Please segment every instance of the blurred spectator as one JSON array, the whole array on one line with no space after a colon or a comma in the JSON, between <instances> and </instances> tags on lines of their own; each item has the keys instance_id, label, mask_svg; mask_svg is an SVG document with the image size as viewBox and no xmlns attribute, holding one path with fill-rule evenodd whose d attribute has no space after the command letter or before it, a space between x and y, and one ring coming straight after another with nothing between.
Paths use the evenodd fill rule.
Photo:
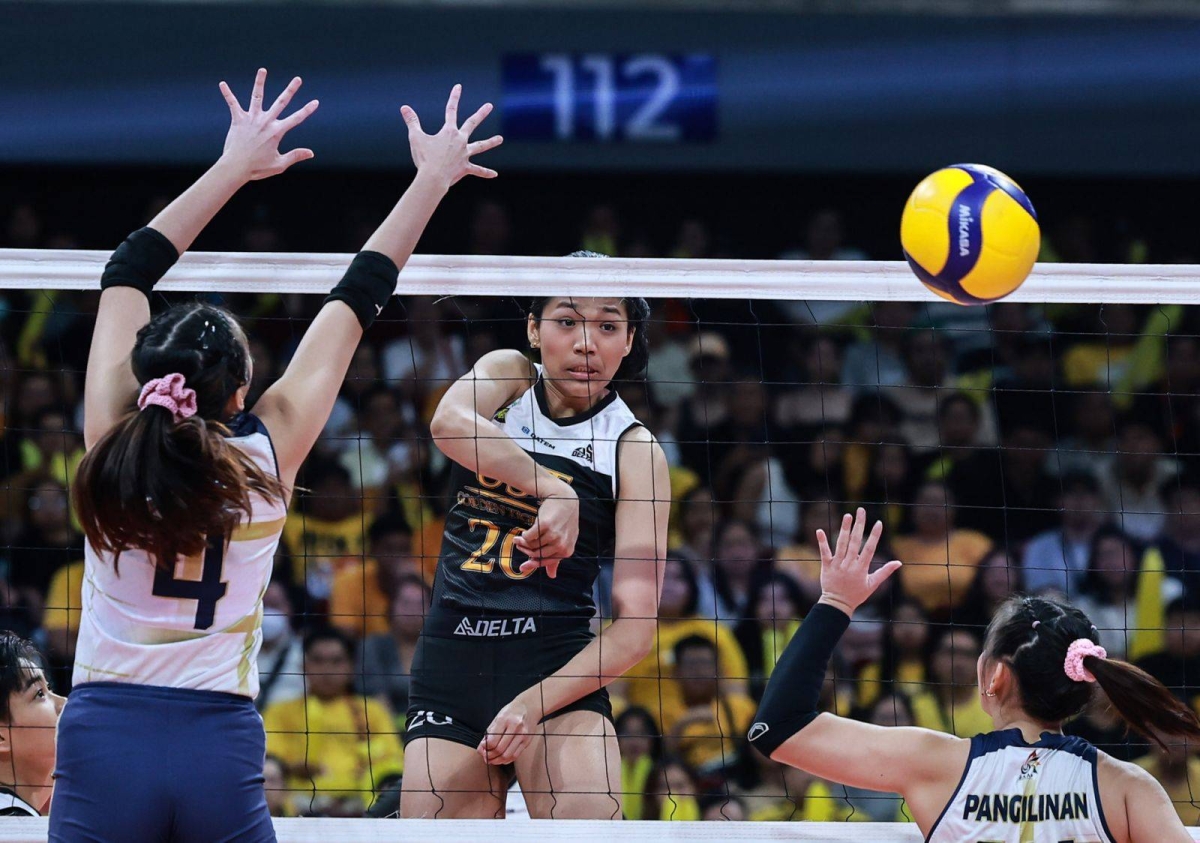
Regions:
<instances>
[{"instance_id":1,"label":"blurred spectator","mask_svg":"<svg viewBox=\"0 0 1200 843\"><path fill-rule=\"evenodd\" d=\"M779 256L782 260L853 261L867 260L867 256L861 249L845 245L845 226L842 214L834 209L826 208L817 211L808 219L801 234L803 245L786 249ZM862 305L858 302L813 301L789 301L780 303L789 318L800 324L813 323L820 325L834 324L842 320L855 309Z\"/></svg>"},{"instance_id":2,"label":"blurred spectator","mask_svg":"<svg viewBox=\"0 0 1200 843\"><path fill-rule=\"evenodd\" d=\"M834 535L833 526L840 516L832 502L814 499L815 495L804 495L808 499L801 506L803 519L796 543L780 548L776 553L775 567L778 572L791 578L799 586L805 606L816 602L821 595L820 578L820 552L815 539L816 530L824 530L827 535Z\"/></svg>"},{"instance_id":3,"label":"blurred spectator","mask_svg":"<svg viewBox=\"0 0 1200 843\"><path fill-rule=\"evenodd\" d=\"M736 796L720 794L704 796L700 801L701 813L701 820L708 821L745 821L749 819L748 813L744 802Z\"/></svg>"},{"instance_id":4,"label":"blurred spectator","mask_svg":"<svg viewBox=\"0 0 1200 843\"><path fill-rule=\"evenodd\" d=\"M1151 774L1163 787L1171 801L1181 822L1186 826L1193 827L1200 823L1200 808L1197 804L1196 782L1200 781L1200 759L1193 748L1184 739L1168 738L1166 749L1158 747L1135 762Z\"/></svg>"},{"instance_id":5,"label":"blurred spectator","mask_svg":"<svg viewBox=\"0 0 1200 843\"><path fill-rule=\"evenodd\" d=\"M644 815L644 796L650 776L662 756L662 740L654 717L645 709L638 707L629 707L616 718L615 727L620 750L622 769L622 795L623 817L628 820L647 819Z\"/></svg>"},{"instance_id":6,"label":"blurred spectator","mask_svg":"<svg viewBox=\"0 0 1200 843\"><path fill-rule=\"evenodd\" d=\"M305 493L294 498L283 533L283 543L291 560L293 582L319 603L329 600L339 560L363 555L364 537L370 525L361 496L353 486L349 472L337 463L313 458L307 462L299 486L308 488Z\"/></svg>"},{"instance_id":7,"label":"blurred spectator","mask_svg":"<svg viewBox=\"0 0 1200 843\"><path fill-rule=\"evenodd\" d=\"M333 453L339 453L352 447L358 437L358 416L363 397L383 385L375 347L363 342L356 350L347 374L328 420L323 430L321 443L323 450ZM412 417L411 407L405 405L403 409Z\"/></svg>"},{"instance_id":8,"label":"blurred spectator","mask_svg":"<svg viewBox=\"0 0 1200 843\"><path fill-rule=\"evenodd\" d=\"M304 646L306 698L271 704L263 714L268 753L277 756L287 767L289 786L302 814L360 817L378 789L392 777L403 773L403 751L388 708L379 702L353 693L353 648L347 636L333 630L319 630L308 635Z\"/></svg>"},{"instance_id":9,"label":"blurred spectator","mask_svg":"<svg viewBox=\"0 0 1200 843\"><path fill-rule=\"evenodd\" d=\"M940 398L953 388L947 350L943 340L935 331L923 330L909 336L902 348L908 375L904 384L886 386L883 393L894 402L899 409L903 420L900 426L901 436L915 449L927 451L940 445L938 423Z\"/></svg>"},{"instance_id":10,"label":"blurred spectator","mask_svg":"<svg viewBox=\"0 0 1200 843\"><path fill-rule=\"evenodd\" d=\"M362 642L359 659L358 676L359 691L363 694L385 700L399 719L403 719L408 706L411 667L430 601L431 592L428 585L417 574L406 574L395 584L389 632L371 635Z\"/></svg>"},{"instance_id":11,"label":"blurred spectator","mask_svg":"<svg viewBox=\"0 0 1200 843\"><path fill-rule=\"evenodd\" d=\"M732 490L732 513L735 518L754 525L771 548L785 547L794 540L800 527L800 495L788 484L786 467L770 445L747 445L734 449L727 458L727 465L736 465L740 475Z\"/></svg>"},{"instance_id":12,"label":"blurred spectator","mask_svg":"<svg viewBox=\"0 0 1200 843\"><path fill-rule=\"evenodd\" d=\"M339 462L348 472L355 487L361 490L365 505L370 508L377 507L384 492L391 487L413 476L419 469L417 462L419 453L413 432L406 428L398 399L393 391L382 385L360 396L359 413L359 426L363 434L350 442L339 458Z\"/></svg>"},{"instance_id":13,"label":"blurred spectator","mask_svg":"<svg viewBox=\"0 0 1200 843\"><path fill-rule=\"evenodd\" d=\"M588 212L583 228L580 244L581 249L617 257L621 252L621 223L615 207L609 204L601 204L592 207Z\"/></svg>"},{"instance_id":14,"label":"blurred spectator","mask_svg":"<svg viewBox=\"0 0 1200 843\"><path fill-rule=\"evenodd\" d=\"M992 720L980 706L977 673L977 664L981 650L980 639L972 631L952 627L939 638L928 663L929 690L915 695L911 702L916 725L966 738L992 731Z\"/></svg>"},{"instance_id":15,"label":"blurred spectator","mask_svg":"<svg viewBox=\"0 0 1200 843\"><path fill-rule=\"evenodd\" d=\"M1105 387L1110 389L1122 382L1126 374L1126 367L1131 363L1142 320L1136 307L1130 304L1112 303L1097 306L1095 316L1095 329L1101 333L1074 336L1062 358L1062 369L1065 384L1070 388L1091 387Z\"/></svg>"},{"instance_id":16,"label":"blurred spectator","mask_svg":"<svg viewBox=\"0 0 1200 843\"><path fill-rule=\"evenodd\" d=\"M1016 428L1038 428L1053 442L1065 431L1060 429L1066 418L1065 406L1070 397L1056 390L1056 368L1054 340L1049 336L1023 333L1014 339L1012 371L996 375L992 400L995 406L999 429L1002 439Z\"/></svg>"},{"instance_id":17,"label":"blurred spectator","mask_svg":"<svg viewBox=\"0 0 1200 843\"><path fill-rule=\"evenodd\" d=\"M80 559L60 567L51 578L46 597L42 621L45 644L43 656L46 675L57 692L65 696L71 691L73 682L73 667L82 607L82 586L85 574L84 561Z\"/></svg>"},{"instance_id":18,"label":"blurred spectator","mask_svg":"<svg viewBox=\"0 0 1200 843\"><path fill-rule=\"evenodd\" d=\"M728 420L727 388L732 378L729 343L718 333L706 331L696 335L689 344L689 366L696 383L695 391L679 405L676 431L683 463L698 475L705 484L710 484L715 462L710 452L711 434Z\"/></svg>"},{"instance_id":19,"label":"blurred spectator","mask_svg":"<svg viewBox=\"0 0 1200 843\"><path fill-rule=\"evenodd\" d=\"M647 787L642 799L643 806L642 815L644 819L668 821L698 821L701 817L697 796L700 791L693 773L684 762L676 759L666 758L656 766L647 779Z\"/></svg>"},{"instance_id":20,"label":"blurred spectator","mask_svg":"<svg viewBox=\"0 0 1200 843\"><path fill-rule=\"evenodd\" d=\"M467 371L463 338L448 331L448 323L438 306L431 297L417 296L406 300L406 324L409 334L384 346L381 357L383 374L389 385L395 385L403 396L414 401L423 420L427 421L431 416L438 400L451 383Z\"/></svg>"},{"instance_id":21,"label":"blurred spectator","mask_svg":"<svg viewBox=\"0 0 1200 843\"><path fill-rule=\"evenodd\" d=\"M833 338L825 334L813 334L798 350L797 358L801 361L801 370L793 375L795 383L782 385L774 390L774 420L779 429L785 431L818 429L827 425L845 425L849 420L854 394L840 382L842 362L841 348Z\"/></svg>"},{"instance_id":22,"label":"blurred spectator","mask_svg":"<svg viewBox=\"0 0 1200 843\"><path fill-rule=\"evenodd\" d=\"M265 758L264 767L264 790L269 811L272 817L288 817L294 815L294 810L291 804L287 787L285 770L283 762L277 757L268 754Z\"/></svg>"},{"instance_id":23,"label":"blurred spectator","mask_svg":"<svg viewBox=\"0 0 1200 843\"><path fill-rule=\"evenodd\" d=\"M701 220L694 218L686 219L680 224L674 245L668 255L673 258L695 259L711 257L712 240L708 226Z\"/></svg>"},{"instance_id":24,"label":"blurred spectator","mask_svg":"<svg viewBox=\"0 0 1200 843\"><path fill-rule=\"evenodd\" d=\"M884 524L885 536L892 536L902 529L906 515L906 504L913 499L922 479L919 474L916 458L907 444L900 442L879 444L874 450L874 457L870 465L870 474L860 494L853 495L869 506Z\"/></svg>"},{"instance_id":25,"label":"blurred spectator","mask_svg":"<svg viewBox=\"0 0 1200 843\"><path fill-rule=\"evenodd\" d=\"M745 805L751 821L826 821L835 819L839 806L834 804L828 784L808 773L772 760L761 752L752 751L745 753L734 791Z\"/></svg>"},{"instance_id":26,"label":"blurred spectator","mask_svg":"<svg viewBox=\"0 0 1200 843\"><path fill-rule=\"evenodd\" d=\"M668 754L680 757L693 769L702 774L718 772L734 764L744 747L744 737L753 721L758 706L744 692L721 687L716 647L709 637L689 636L677 642L674 648L674 677L679 688L684 710L673 718L664 717L665 748Z\"/></svg>"},{"instance_id":27,"label":"blurred spectator","mask_svg":"<svg viewBox=\"0 0 1200 843\"><path fill-rule=\"evenodd\" d=\"M977 573L977 568L993 545L991 539L975 530L956 528L957 506L955 498L938 483L927 483L920 488L911 508L912 533L893 537L891 542L893 554L906 563L897 578L905 594L920 602L928 612L942 614L963 602Z\"/></svg>"},{"instance_id":28,"label":"blurred spectator","mask_svg":"<svg viewBox=\"0 0 1200 843\"><path fill-rule=\"evenodd\" d=\"M3 232L3 246L7 248L20 249L28 249L37 248L42 245L43 225L41 216L31 204L17 204L8 215Z\"/></svg>"},{"instance_id":29,"label":"blurred spectator","mask_svg":"<svg viewBox=\"0 0 1200 843\"><path fill-rule=\"evenodd\" d=\"M1175 599L1166 609L1164 617L1165 635L1165 649L1139 659L1137 664L1168 687L1173 693L1196 711L1200 711L1200 608L1183 598Z\"/></svg>"},{"instance_id":30,"label":"blurred spectator","mask_svg":"<svg viewBox=\"0 0 1200 843\"><path fill-rule=\"evenodd\" d=\"M1062 475L1081 472L1093 474L1111 465L1116 447L1115 437L1116 425L1115 411L1110 395L1101 391L1083 390L1065 395L1070 411L1069 416L1060 422L1067 425L1063 432L1069 434L1058 438L1050 467L1052 471Z\"/></svg>"},{"instance_id":31,"label":"blurred spectator","mask_svg":"<svg viewBox=\"0 0 1200 843\"><path fill-rule=\"evenodd\" d=\"M496 200L484 200L477 203L467 229L468 237L467 253L478 255L499 255L512 254L512 225L510 213L505 205Z\"/></svg>"},{"instance_id":32,"label":"blurred spectator","mask_svg":"<svg viewBox=\"0 0 1200 843\"><path fill-rule=\"evenodd\" d=\"M882 301L869 303L870 313L860 339L846 349L843 365L841 382L852 390L867 392L881 386L899 386L910 382L904 359L904 347L908 332L917 314L916 305L910 302Z\"/></svg>"},{"instance_id":33,"label":"blurred spectator","mask_svg":"<svg viewBox=\"0 0 1200 843\"><path fill-rule=\"evenodd\" d=\"M659 617L654 646L649 654L626 673L623 683L627 700L632 706L639 706L650 712L660 724L676 722L686 709L679 684L674 680L674 648L679 641L691 636L702 636L713 642L716 648L722 689L746 690L749 673L745 658L732 631L725 624L696 615L698 599L696 580L691 563L670 553L664 567L664 581L660 598Z\"/></svg>"},{"instance_id":34,"label":"blurred spectator","mask_svg":"<svg viewBox=\"0 0 1200 843\"><path fill-rule=\"evenodd\" d=\"M750 615L749 601L752 586L756 578L769 571L772 563L769 556L765 556L754 526L743 521L732 519L719 524L716 529L713 548L713 581L716 596L717 616L720 620L735 622Z\"/></svg>"},{"instance_id":35,"label":"blurred spectator","mask_svg":"<svg viewBox=\"0 0 1200 843\"><path fill-rule=\"evenodd\" d=\"M981 450L956 465L946 480L961 509L957 520L962 526L986 534L994 543L1016 545L1056 525L1056 485L1046 470L1047 453L1053 442L1043 429L1035 426L1018 426L1006 433L1001 451Z\"/></svg>"},{"instance_id":36,"label":"blurred spectator","mask_svg":"<svg viewBox=\"0 0 1200 843\"><path fill-rule=\"evenodd\" d=\"M11 586L7 579L0 578L0 629L6 629L25 639L31 638L38 625L34 608L27 605L23 600L19 591Z\"/></svg>"},{"instance_id":37,"label":"blurred spectator","mask_svg":"<svg viewBox=\"0 0 1200 843\"><path fill-rule=\"evenodd\" d=\"M915 600L901 597L892 607L890 621L884 628L881 661L864 665L859 672L857 705L861 708L871 708L882 695L901 694L910 697L927 688L927 655L932 636L929 618L921 604Z\"/></svg>"},{"instance_id":38,"label":"blurred spectator","mask_svg":"<svg viewBox=\"0 0 1200 843\"><path fill-rule=\"evenodd\" d=\"M855 819L874 822L912 822L903 798L899 794L882 792L865 788L844 786L846 799ZM910 727L916 724L911 702L904 694L891 693L880 698L865 712L862 719L877 726L889 727Z\"/></svg>"},{"instance_id":39,"label":"blurred spectator","mask_svg":"<svg viewBox=\"0 0 1200 843\"><path fill-rule=\"evenodd\" d=\"M953 613L953 622L974 631L982 640L987 628L996 613L1009 597L1015 594L1023 594L1028 592L1023 576L1023 570L1009 552L1000 548L993 548L980 564L974 581L961 607Z\"/></svg>"},{"instance_id":40,"label":"blurred spectator","mask_svg":"<svg viewBox=\"0 0 1200 843\"><path fill-rule=\"evenodd\" d=\"M66 487L70 486L78 467L84 456L83 438L77 433L69 416L60 409L48 408L38 413L33 420L33 427L21 444L22 475L13 482L20 483L24 477L49 477Z\"/></svg>"},{"instance_id":41,"label":"blurred spectator","mask_svg":"<svg viewBox=\"0 0 1200 843\"><path fill-rule=\"evenodd\" d=\"M1064 724L1063 729L1065 734L1081 737L1119 761L1131 762L1149 752L1149 746L1141 736L1129 730L1101 688L1097 686L1093 690L1090 700L1082 713Z\"/></svg>"},{"instance_id":42,"label":"blurred spectator","mask_svg":"<svg viewBox=\"0 0 1200 843\"><path fill-rule=\"evenodd\" d=\"M683 326L667 322L668 315L661 299L651 302L652 310L646 333L650 348L650 355L646 374L647 387L652 394L654 401L670 411L675 410L681 402L692 396L695 391L696 378L686 337L679 336L679 331Z\"/></svg>"},{"instance_id":43,"label":"blurred spectator","mask_svg":"<svg viewBox=\"0 0 1200 843\"><path fill-rule=\"evenodd\" d=\"M981 408L971 396L964 392L952 392L941 397L936 406L936 451L926 462L923 473L925 478L931 480L942 480L950 475L955 466L973 456L982 443L981 436L983 413ZM994 444L994 439L989 444Z\"/></svg>"},{"instance_id":44,"label":"blurred spectator","mask_svg":"<svg viewBox=\"0 0 1200 843\"><path fill-rule=\"evenodd\" d=\"M756 698L760 696L782 652L798 629L810 602L805 599L800 588L791 576L781 573L758 579L752 591L748 605L751 615L738 623L734 630L748 663L751 692Z\"/></svg>"},{"instance_id":45,"label":"blurred spectator","mask_svg":"<svg viewBox=\"0 0 1200 843\"><path fill-rule=\"evenodd\" d=\"M332 624L357 639L388 634L391 629L390 619L398 585L409 576L423 577L421 561L414 549L414 538L406 518L394 512L378 516L368 530L369 557L364 560L347 560L336 574L333 582L329 604L329 616Z\"/></svg>"},{"instance_id":46,"label":"blurred spectator","mask_svg":"<svg viewBox=\"0 0 1200 843\"><path fill-rule=\"evenodd\" d=\"M1160 437L1151 424L1137 418L1128 418L1122 424L1118 438L1116 459L1102 469L1099 478L1108 509L1117 514L1121 528L1132 537L1143 542L1153 541L1163 528L1167 506L1162 494L1163 485L1177 473L1176 464L1164 455Z\"/></svg>"},{"instance_id":47,"label":"blurred spectator","mask_svg":"<svg viewBox=\"0 0 1200 843\"><path fill-rule=\"evenodd\" d=\"M1200 606L1200 480L1190 475L1181 475L1177 480L1165 482L1162 493L1168 514L1163 534L1156 544L1163 558L1163 566L1168 575L1177 579L1182 583L1185 596L1191 604Z\"/></svg>"},{"instance_id":48,"label":"blurred spectator","mask_svg":"<svg viewBox=\"0 0 1200 843\"><path fill-rule=\"evenodd\" d=\"M59 569L73 562L82 561L84 554L83 537L71 524L68 490L59 481L46 479L38 482L32 487L26 500L26 513L20 533L13 539L9 555L11 585L20 591L24 602L33 608L39 618L52 577Z\"/></svg>"},{"instance_id":49,"label":"blurred spectator","mask_svg":"<svg viewBox=\"0 0 1200 843\"><path fill-rule=\"evenodd\" d=\"M1036 535L1026 544L1023 559L1025 587L1032 593L1057 591L1071 599L1076 596L1087 571L1092 542L1096 532L1107 519L1098 483L1092 475L1084 472L1073 472L1063 476L1060 482L1060 525Z\"/></svg>"},{"instance_id":50,"label":"blurred spectator","mask_svg":"<svg viewBox=\"0 0 1200 843\"><path fill-rule=\"evenodd\" d=\"M260 688L255 704L261 713L271 704L292 701L305 696L303 644L293 629L293 607L288 591L281 582L272 579L263 595L262 644L257 660Z\"/></svg>"},{"instance_id":51,"label":"blurred spectator","mask_svg":"<svg viewBox=\"0 0 1200 843\"><path fill-rule=\"evenodd\" d=\"M1116 527L1109 526L1099 529L1094 537L1087 571L1075 603L1093 622L1109 655L1115 658L1135 660L1153 649L1142 641L1147 635L1161 636L1164 607L1182 594L1182 587L1178 581L1166 577L1160 565L1157 569L1142 565L1143 557L1129 536Z\"/></svg>"}]
</instances>

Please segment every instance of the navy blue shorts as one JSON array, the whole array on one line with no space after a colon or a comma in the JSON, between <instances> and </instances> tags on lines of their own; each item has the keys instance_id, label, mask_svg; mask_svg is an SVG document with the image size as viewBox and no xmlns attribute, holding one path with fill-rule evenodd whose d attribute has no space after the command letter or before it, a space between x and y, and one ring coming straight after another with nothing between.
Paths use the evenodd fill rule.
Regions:
<instances>
[{"instance_id":1,"label":"navy blue shorts","mask_svg":"<svg viewBox=\"0 0 1200 843\"><path fill-rule=\"evenodd\" d=\"M89 683L73 688L58 725L56 778L49 822L50 843L155 843L159 841L178 843L272 843L276 839L264 794L265 736L262 721L249 698L221 693L118 683Z\"/></svg>"}]
</instances>

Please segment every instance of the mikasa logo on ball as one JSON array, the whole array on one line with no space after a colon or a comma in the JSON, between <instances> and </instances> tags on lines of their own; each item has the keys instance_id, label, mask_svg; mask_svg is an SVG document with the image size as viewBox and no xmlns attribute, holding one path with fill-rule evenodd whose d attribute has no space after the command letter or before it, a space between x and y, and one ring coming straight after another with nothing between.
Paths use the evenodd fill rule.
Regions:
<instances>
[{"instance_id":1,"label":"mikasa logo on ball","mask_svg":"<svg viewBox=\"0 0 1200 843\"><path fill-rule=\"evenodd\" d=\"M959 205L959 221L958 225L959 235L958 241L960 258L969 255L969 227L972 221L971 211L969 206L965 203Z\"/></svg>"}]
</instances>

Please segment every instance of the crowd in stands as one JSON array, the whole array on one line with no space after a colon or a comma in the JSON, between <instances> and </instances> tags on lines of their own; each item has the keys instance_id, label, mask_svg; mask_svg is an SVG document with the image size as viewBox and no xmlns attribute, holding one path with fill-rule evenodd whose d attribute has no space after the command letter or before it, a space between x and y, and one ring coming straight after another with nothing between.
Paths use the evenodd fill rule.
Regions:
<instances>
[{"instance_id":1,"label":"crowd in stands","mask_svg":"<svg viewBox=\"0 0 1200 843\"><path fill-rule=\"evenodd\" d=\"M744 737L776 660L821 592L814 534L858 504L887 526L880 558L904 560L902 572L858 614L840 647L824 691L826 709L885 725L915 725L966 736L992 729L977 700L976 667L983 629L998 604L1013 592L1062 593L1090 614L1110 655L1135 661L1200 710L1200 378L1200 312L1182 307L996 305L985 309L899 302L730 302L653 300L650 375L618 390L664 446L672 469L673 507L657 638L652 653L611 688L622 755L624 816L656 820L906 820L899 797L829 784L749 751ZM395 811L409 673L435 573L446 501L447 461L430 442L427 424L442 390L487 350L525 345L521 301L501 298L400 299L386 309L359 351L320 444L302 474L264 605L259 705L268 735L267 788L278 815L382 816ZM39 290L0 294L0 624L38 642L58 691L69 692L83 570L83 544L67 491L83 453L80 397L96 294ZM1162 752L1123 733L1101 697L1066 729L1148 769L1164 783L1188 826L1200 820L1190 787L1200 784L1200 757L1184 745ZM279 373L318 302L316 297L235 295L217 298L245 321L256 358L252 399ZM623 236L617 211L606 205L582 214L579 242L554 245L629 255L710 256L712 235L698 219L681 222L677 243L662 250ZM798 227L797 244L781 256L836 260L866 257L846 240L841 215L826 209ZM45 229L35 208L20 205L0 220L0 247L71 247L75 237ZM505 253L513 224L502 204L485 201L464 233L462 252ZM1086 256L1086 235L1067 227L1060 242L1047 241L1045 258ZM272 248L280 239L267 224L247 231L244 247ZM601 625L610 606L603 575L596 590Z\"/></svg>"}]
</instances>

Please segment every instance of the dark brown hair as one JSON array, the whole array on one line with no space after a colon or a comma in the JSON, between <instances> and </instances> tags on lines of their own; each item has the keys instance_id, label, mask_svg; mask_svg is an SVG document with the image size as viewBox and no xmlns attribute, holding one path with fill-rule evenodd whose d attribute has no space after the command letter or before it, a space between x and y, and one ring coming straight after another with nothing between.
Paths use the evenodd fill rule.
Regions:
<instances>
[{"instance_id":1,"label":"dark brown hair","mask_svg":"<svg viewBox=\"0 0 1200 843\"><path fill-rule=\"evenodd\" d=\"M257 466L246 453L227 441L226 414L230 399L249 380L250 369L245 335L229 313L204 303L171 307L139 330L130 360L139 384L179 372L196 393L198 414L177 423L170 410L152 404L141 412L134 410L117 424L86 454L73 484L74 506L89 541L96 550L118 554L129 549L143 549L161 565L172 564L179 555L190 556L203 552L210 537L222 536L227 540L238 524L251 516L251 493L279 501L286 495L280 481Z\"/></svg>"},{"instance_id":2,"label":"dark brown hair","mask_svg":"<svg viewBox=\"0 0 1200 843\"><path fill-rule=\"evenodd\" d=\"M990 624L984 650L987 659L1008 663L1017 681L1023 710L1036 720L1047 723L1059 723L1079 713L1091 699L1093 684L1069 679L1064 668L1069 645L1080 638L1100 643L1096 628L1082 611L1068 604L1046 598L1014 596L1000 608ZM1082 665L1092 673L1127 727L1165 747L1164 737L1187 737L1200 740L1200 724L1194 712L1151 675L1126 661L1085 656Z\"/></svg>"}]
</instances>

